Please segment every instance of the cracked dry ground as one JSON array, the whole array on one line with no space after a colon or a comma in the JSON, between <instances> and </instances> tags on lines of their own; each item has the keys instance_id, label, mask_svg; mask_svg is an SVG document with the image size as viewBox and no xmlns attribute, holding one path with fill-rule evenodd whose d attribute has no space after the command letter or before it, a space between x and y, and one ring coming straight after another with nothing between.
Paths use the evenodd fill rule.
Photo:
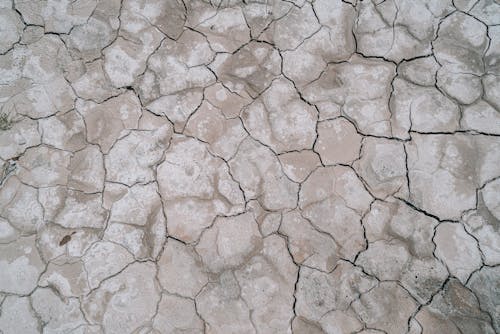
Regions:
<instances>
[{"instance_id":1,"label":"cracked dry ground","mask_svg":"<svg viewBox=\"0 0 500 334\"><path fill-rule=\"evenodd\" d=\"M0 333L155 333L243 333L484 334L500 333L500 3L496 0L376 0L370 1L310 0L225 0L221 3L193 0L0 0L0 165Z\"/></svg>"}]
</instances>

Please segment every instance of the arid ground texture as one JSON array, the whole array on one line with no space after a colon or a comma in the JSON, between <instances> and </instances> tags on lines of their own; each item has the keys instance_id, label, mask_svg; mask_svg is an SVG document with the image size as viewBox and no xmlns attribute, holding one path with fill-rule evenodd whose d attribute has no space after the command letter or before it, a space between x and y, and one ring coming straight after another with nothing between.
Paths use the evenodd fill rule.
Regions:
<instances>
[{"instance_id":1,"label":"arid ground texture","mask_svg":"<svg viewBox=\"0 0 500 334\"><path fill-rule=\"evenodd\" d=\"M0 0L0 334L349 334L500 334L500 0Z\"/></svg>"}]
</instances>

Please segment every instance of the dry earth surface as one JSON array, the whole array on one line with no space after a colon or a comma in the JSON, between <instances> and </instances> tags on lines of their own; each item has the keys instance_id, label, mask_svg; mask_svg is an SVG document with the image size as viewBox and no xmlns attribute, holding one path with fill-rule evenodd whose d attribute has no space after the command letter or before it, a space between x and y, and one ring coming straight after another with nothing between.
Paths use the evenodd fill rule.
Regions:
<instances>
[{"instance_id":1,"label":"dry earth surface","mask_svg":"<svg viewBox=\"0 0 500 334\"><path fill-rule=\"evenodd\" d=\"M0 334L60 333L173 333L416 334L485 334L500 333L500 2L496 0L45 0L0 0Z\"/></svg>"}]
</instances>

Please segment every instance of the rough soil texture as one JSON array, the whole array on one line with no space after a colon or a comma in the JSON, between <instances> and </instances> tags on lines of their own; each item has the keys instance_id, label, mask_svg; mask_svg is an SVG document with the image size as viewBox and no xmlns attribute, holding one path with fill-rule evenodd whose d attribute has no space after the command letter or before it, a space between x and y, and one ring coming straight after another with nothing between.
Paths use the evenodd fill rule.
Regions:
<instances>
[{"instance_id":1,"label":"rough soil texture","mask_svg":"<svg viewBox=\"0 0 500 334\"><path fill-rule=\"evenodd\" d=\"M0 0L0 334L60 333L213 334L279 333L310 334L487 334L500 332L500 1L496 0L21 0Z\"/></svg>"}]
</instances>

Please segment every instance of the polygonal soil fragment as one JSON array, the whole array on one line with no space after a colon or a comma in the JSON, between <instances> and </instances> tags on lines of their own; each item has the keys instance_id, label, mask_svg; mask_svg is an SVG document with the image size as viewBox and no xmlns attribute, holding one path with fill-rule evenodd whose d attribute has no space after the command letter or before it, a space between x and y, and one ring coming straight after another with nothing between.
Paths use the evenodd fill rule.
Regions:
<instances>
[{"instance_id":1,"label":"polygonal soil fragment","mask_svg":"<svg viewBox=\"0 0 500 334\"><path fill-rule=\"evenodd\" d=\"M372 194L379 198L385 198L389 196L398 196L406 199L408 194L406 174L406 162L405 158L406 154L403 144L397 141L378 138L365 138L363 141L360 159L354 163L354 167L366 183Z\"/></svg>"},{"instance_id":2,"label":"polygonal soil fragment","mask_svg":"<svg viewBox=\"0 0 500 334\"><path fill-rule=\"evenodd\" d=\"M73 81L72 86L77 96L85 100L91 100L97 103L102 103L111 97L116 96L120 94L120 90L113 87L110 80L107 78L103 68L103 60L96 60L96 61L86 64L85 71L83 74Z\"/></svg>"},{"instance_id":3,"label":"polygonal soil fragment","mask_svg":"<svg viewBox=\"0 0 500 334\"><path fill-rule=\"evenodd\" d=\"M168 239L158 263L159 267L159 273L158 275L159 281L163 288L170 293L176 294L190 298L194 298L199 292L204 285L208 283L208 279L199 257L190 246L187 246L176 240L172 239Z\"/></svg>"},{"instance_id":4,"label":"polygonal soil fragment","mask_svg":"<svg viewBox=\"0 0 500 334\"><path fill-rule=\"evenodd\" d=\"M251 213L256 221L258 225L260 233L265 237L277 232L280 226L282 219L282 214L279 212L275 212L267 210L262 207L258 201L254 200L250 200L247 204L247 211Z\"/></svg>"},{"instance_id":5,"label":"polygonal soil fragment","mask_svg":"<svg viewBox=\"0 0 500 334\"><path fill-rule=\"evenodd\" d=\"M479 132L490 134L494 134L499 135L500 131L496 125L500 123L500 114L493 106L486 102L481 100L476 103L470 106L466 106L463 110L463 117L461 120L462 127L467 130L473 130Z\"/></svg>"},{"instance_id":6,"label":"polygonal soil fragment","mask_svg":"<svg viewBox=\"0 0 500 334\"><path fill-rule=\"evenodd\" d=\"M406 81L422 86L434 86L436 81L435 77L436 73L440 66L436 61L434 57L430 56L429 57L417 58L413 60L404 61L399 64L398 70L398 74L402 76Z\"/></svg>"},{"instance_id":7,"label":"polygonal soil fragment","mask_svg":"<svg viewBox=\"0 0 500 334\"><path fill-rule=\"evenodd\" d=\"M294 182L302 182L309 176L312 171L321 165L321 161L316 153L310 150L302 150L304 151L296 152L294 151L282 154L278 156L284 173Z\"/></svg>"},{"instance_id":8,"label":"polygonal soil fragment","mask_svg":"<svg viewBox=\"0 0 500 334\"><path fill-rule=\"evenodd\" d=\"M289 180L283 172L278 159L270 149L247 137L241 144L237 153L229 162L231 173L239 183L245 194L245 199L257 199L265 209L274 210L289 208L294 208L297 204L297 199L298 185Z\"/></svg>"},{"instance_id":9,"label":"polygonal soil fragment","mask_svg":"<svg viewBox=\"0 0 500 334\"><path fill-rule=\"evenodd\" d=\"M366 236L369 242L368 248L358 256L356 263L363 267L366 272L376 276L380 279L397 281L412 294L412 296L422 303L428 302L434 293L438 291L448 276L448 272L445 266L433 256L435 247L433 241L433 234L437 221L413 209L400 201L392 202L375 201L372 205L370 211L363 220Z\"/></svg>"},{"instance_id":10,"label":"polygonal soil fragment","mask_svg":"<svg viewBox=\"0 0 500 334\"><path fill-rule=\"evenodd\" d=\"M488 26L488 34L490 38L490 45L484 56L485 68L488 73L494 73L500 69L500 30L500 26Z\"/></svg>"},{"instance_id":11,"label":"polygonal soil fragment","mask_svg":"<svg viewBox=\"0 0 500 334\"><path fill-rule=\"evenodd\" d=\"M195 28L206 35L212 49L218 52L224 52L233 53L240 47L250 41L250 32L240 7L233 8L227 8L217 11L216 15L203 22Z\"/></svg>"},{"instance_id":12,"label":"polygonal soil fragment","mask_svg":"<svg viewBox=\"0 0 500 334\"><path fill-rule=\"evenodd\" d=\"M205 36L200 33L190 30L185 30L178 40L172 41L168 39L164 40L161 46L158 50L161 53L155 53L154 60L150 58L150 63L158 66L155 62L159 60L159 56L168 54L167 59L176 63L185 65L188 68L202 65L206 65L212 61L216 53L211 49L209 44L207 41Z\"/></svg>"},{"instance_id":13,"label":"polygonal soil fragment","mask_svg":"<svg viewBox=\"0 0 500 334\"><path fill-rule=\"evenodd\" d=\"M312 322L308 321L304 318L300 317L295 317L293 320L292 325L292 329L293 333L301 333L318 334L322 334L324 333L319 325L316 324Z\"/></svg>"},{"instance_id":14,"label":"polygonal soil fragment","mask_svg":"<svg viewBox=\"0 0 500 334\"><path fill-rule=\"evenodd\" d=\"M233 272L229 270L223 271L215 282L208 284L196 298L197 309L206 322L209 329L218 332L229 332L248 333L261 332L284 333L288 332L293 313L293 295L297 269L288 254L284 240L276 236L270 236L263 240L259 239L263 246L242 266ZM230 243L230 246L239 249L238 242Z\"/></svg>"},{"instance_id":15,"label":"polygonal soil fragment","mask_svg":"<svg viewBox=\"0 0 500 334\"><path fill-rule=\"evenodd\" d=\"M63 187L51 187L49 188L43 188L39 190L39 200L44 209L44 216L45 220L52 222L66 228L100 228L104 227L108 213L102 206L102 199L101 194L88 194Z\"/></svg>"},{"instance_id":16,"label":"polygonal soil fragment","mask_svg":"<svg viewBox=\"0 0 500 334\"><path fill-rule=\"evenodd\" d=\"M213 283L209 283L203 290L196 299L196 308L206 322L209 329L215 332L221 332L254 333L255 331L250 318L250 310L240 295L241 291L237 281L234 275L231 271L226 271L219 276L217 281Z\"/></svg>"},{"instance_id":17,"label":"polygonal soil fragment","mask_svg":"<svg viewBox=\"0 0 500 334\"><path fill-rule=\"evenodd\" d=\"M46 82L34 85L8 102L12 104L12 110L14 110L21 115L27 116L34 119L41 119L55 114L59 112L63 113L71 110L74 106L74 95L68 83L61 77L54 78L49 78ZM11 106L7 105L8 109Z\"/></svg>"},{"instance_id":18,"label":"polygonal soil fragment","mask_svg":"<svg viewBox=\"0 0 500 334\"><path fill-rule=\"evenodd\" d=\"M69 331L80 326L86 325L86 321L81 309L79 300L75 298L67 298L65 301L50 288L38 288L31 296L31 301L33 308L41 322L44 324L45 331L50 332L62 332Z\"/></svg>"},{"instance_id":19,"label":"polygonal soil fragment","mask_svg":"<svg viewBox=\"0 0 500 334\"><path fill-rule=\"evenodd\" d=\"M398 78L393 81L394 91L391 97L390 103L392 114L391 123L393 135L399 138L404 139L409 138L409 131L426 132L451 132L455 131L459 128L460 112L458 105L444 95L434 87L422 87Z\"/></svg>"},{"instance_id":20,"label":"polygonal soil fragment","mask_svg":"<svg viewBox=\"0 0 500 334\"><path fill-rule=\"evenodd\" d=\"M263 34L272 22L285 16L293 8L293 1L289 2L278 0L271 0L267 2L257 1L247 2L242 8L245 19L250 29L251 38L256 39Z\"/></svg>"},{"instance_id":21,"label":"polygonal soil fragment","mask_svg":"<svg viewBox=\"0 0 500 334\"><path fill-rule=\"evenodd\" d=\"M395 74L395 66L391 63L376 59L367 59L354 54L347 62L329 64L318 79L299 89L305 100L318 106L320 113L320 119L336 117L342 108L342 115L353 121L359 131L364 134L390 136L390 111L388 105L391 89L391 82Z\"/></svg>"},{"instance_id":22,"label":"polygonal soil fragment","mask_svg":"<svg viewBox=\"0 0 500 334\"><path fill-rule=\"evenodd\" d=\"M19 233L6 219L0 218L0 243L8 243L14 241L19 237Z\"/></svg>"},{"instance_id":23,"label":"polygonal soil fragment","mask_svg":"<svg viewBox=\"0 0 500 334\"><path fill-rule=\"evenodd\" d=\"M359 296L369 291L376 285L376 280L363 273L359 268L355 267L348 262L342 261L338 265L333 272L329 273L322 272L305 267L301 267L299 278L297 285L296 300L296 314L312 321L320 321L328 312L336 310L344 312L348 310L353 301L357 300Z\"/></svg>"},{"instance_id":24,"label":"polygonal soil fragment","mask_svg":"<svg viewBox=\"0 0 500 334\"><path fill-rule=\"evenodd\" d=\"M234 118L240 115L240 112L244 106L251 103L252 99L249 95L243 94L241 92L237 93L233 92L220 83L217 83L208 87L204 91L204 96L206 100L210 102L212 105L220 110L226 118Z\"/></svg>"},{"instance_id":25,"label":"polygonal soil fragment","mask_svg":"<svg viewBox=\"0 0 500 334\"><path fill-rule=\"evenodd\" d=\"M118 139L126 135L132 129L137 128L138 121L141 115L141 107L138 99L131 91L112 98L100 104L92 102L79 102L76 109L83 115L87 131L87 140L91 143L98 144L104 153L108 153L111 148Z\"/></svg>"},{"instance_id":26,"label":"polygonal soil fragment","mask_svg":"<svg viewBox=\"0 0 500 334\"><path fill-rule=\"evenodd\" d=\"M457 12L445 18L440 26L437 38L433 43L433 48L436 59L443 67L439 70L437 80L437 85L449 95L463 104L471 104L482 95L482 88L480 80L476 75L482 75L484 70L483 56L488 44L487 27L481 22L472 16Z\"/></svg>"},{"instance_id":27,"label":"polygonal soil fragment","mask_svg":"<svg viewBox=\"0 0 500 334\"><path fill-rule=\"evenodd\" d=\"M20 232L26 234L30 234L36 232L39 228L43 226L44 217L43 216L43 209L38 199L38 189L27 186L19 181L18 177L11 177L4 183L0 189L0 215L7 220L10 225ZM29 206L29 210L25 209Z\"/></svg>"},{"instance_id":28,"label":"polygonal soil fragment","mask_svg":"<svg viewBox=\"0 0 500 334\"><path fill-rule=\"evenodd\" d=\"M2 83L9 83L6 88L7 96L2 102L2 111L12 115L24 115L34 119L40 119L61 112L66 112L74 108L74 93L63 75L71 59L64 44L58 36L50 35L45 35L36 41L26 46L20 46L2 58L2 65L4 72Z\"/></svg>"},{"instance_id":29,"label":"polygonal soil fragment","mask_svg":"<svg viewBox=\"0 0 500 334\"><path fill-rule=\"evenodd\" d=\"M486 26L482 23L473 17L460 12L456 12L445 18L440 26L436 40L433 44L435 56L438 62L451 70L457 70L471 72L477 74L481 74L483 66L482 56L487 45Z\"/></svg>"},{"instance_id":30,"label":"polygonal soil fragment","mask_svg":"<svg viewBox=\"0 0 500 334\"><path fill-rule=\"evenodd\" d=\"M0 291L6 293L17 294L21 294L25 295L31 293L33 289L37 286L37 281L45 266L36 247L35 241L35 237L20 238L16 242L5 245L0 245L0 252L2 255L0 262L0 270L2 274L0 277Z\"/></svg>"},{"instance_id":31,"label":"polygonal soil fragment","mask_svg":"<svg viewBox=\"0 0 500 334\"><path fill-rule=\"evenodd\" d=\"M315 229L308 221L301 216L299 212L291 212L284 215L282 222L279 228L280 232L288 237L288 242L290 251L296 263L328 272L334 269L339 258L337 251L338 246L332 237Z\"/></svg>"},{"instance_id":32,"label":"polygonal soil fragment","mask_svg":"<svg viewBox=\"0 0 500 334\"><path fill-rule=\"evenodd\" d=\"M291 320L294 314L293 306L294 296L294 289L297 278L297 268L294 264L288 252L285 240L276 236L269 236L263 240L263 247L261 253L249 260L245 267L240 268L235 271L235 275L241 289L241 297L251 310L251 317L257 332L288 332Z\"/></svg>"},{"instance_id":33,"label":"polygonal soil fragment","mask_svg":"<svg viewBox=\"0 0 500 334\"><path fill-rule=\"evenodd\" d=\"M326 165L330 165L338 163L348 164L359 158L362 136L357 133L355 128L350 122L343 118L324 121L319 123L317 128L318 138L314 146L315 151L321 156L322 163Z\"/></svg>"},{"instance_id":34,"label":"polygonal soil fragment","mask_svg":"<svg viewBox=\"0 0 500 334\"><path fill-rule=\"evenodd\" d=\"M441 292L433 298L431 303L420 310L415 317L421 326L423 331L439 332L446 333L495 333L491 325L489 316L481 310L480 305L475 295L465 287L457 279L452 279L446 283Z\"/></svg>"},{"instance_id":35,"label":"polygonal soil fragment","mask_svg":"<svg viewBox=\"0 0 500 334\"><path fill-rule=\"evenodd\" d=\"M104 235L107 240L112 241L124 247L137 258L156 258L160 251L165 240L166 221L157 185L154 183L149 183L145 185L137 184L131 187L129 187L119 184L107 183L105 189L103 199L103 207L111 211L107 223L107 228Z\"/></svg>"},{"instance_id":36,"label":"polygonal soil fragment","mask_svg":"<svg viewBox=\"0 0 500 334\"><path fill-rule=\"evenodd\" d=\"M19 16L15 11L7 8L2 8L2 11L0 13L0 22L2 22L2 30L0 33L0 53L3 54L7 52L12 46L20 40L22 31L24 25Z\"/></svg>"},{"instance_id":37,"label":"polygonal soil fragment","mask_svg":"<svg viewBox=\"0 0 500 334\"><path fill-rule=\"evenodd\" d=\"M490 26L499 24L498 13L499 5L496 1L490 0L479 0L470 11L471 15L478 18L480 21Z\"/></svg>"},{"instance_id":38,"label":"polygonal soil fragment","mask_svg":"<svg viewBox=\"0 0 500 334\"><path fill-rule=\"evenodd\" d=\"M90 289L87 278L87 273L81 261L75 261L71 263L49 263L45 272L40 276L39 285L43 287L50 287L55 289L60 294L65 297L78 297L90 292Z\"/></svg>"},{"instance_id":39,"label":"polygonal soil fragment","mask_svg":"<svg viewBox=\"0 0 500 334\"><path fill-rule=\"evenodd\" d=\"M479 201L478 206L478 210L474 210L466 214L462 217L462 221L467 232L469 233L478 240L479 248L484 258L484 263L488 265L496 265L500 264L500 236L498 233L498 221L485 207L481 192L478 196Z\"/></svg>"},{"instance_id":40,"label":"polygonal soil fragment","mask_svg":"<svg viewBox=\"0 0 500 334\"><path fill-rule=\"evenodd\" d=\"M354 332L359 333L363 327L362 323L354 312L350 310L346 311L331 311L324 316L320 321L320 324L324 332L329 333L350 333Z\"/></svg>"},{"instance_id":41,"label":"polygonal soil fragment","mask_svg":"<svg viewBox=\"0 0 500 334\"><path fill-rule=\"evenodd\" d=\"M89 286L93 289L97 288L102 281L118 273L129 264L134 261L133 256L123 247L112 242L100 241L101 242L94 243L85 253L82 257L82 259L88 279Z\"/></svg>"},{"instance_id":42,"label":"polygonal soil fragment","mask_svg":"<svg viewBox=\"0 0 500 334\"><path fill-rule=\"evenodd\" d=\"M498 93L500 86L500 77L493 75L484 75L482 81L484 89L484 95L483 99L494 107L498 110L500 107L500 93Z\"/></svg>"},{"instance_id":43,"label":"polygonal soil fragment","mask_svg":"<svg viewBox=\"0 0 500 334\"><path fill-rule=\"evenodd\" d=\"M41 136L38 130L38 122L25 117L21 117L18 115L12 115L11 113L10 117L16 121L11 124L10 128L0 131L0 158L6 160L16 157L25 152L27 148L41 144Z\"/></svg>"},{"instance_id":44,"label":"polygonal soil fragment","mask_svg":"<svg viewBox=\"0 0 500 334\"><path fill-rule=\"evenodd\" d=\"M122 183L130 186L139 183L145 183L155 180L155 175L153 169L161 160L164 154L164 150L168 147L172 133L172 129L170 125L164 125L152 131L133 131L127 136L117 142L105 157L106 179L108 181Z\"/></svg>"},{"instance_id":45,"label":"polygonal soil fragment","mask_svg":"<svg viewBox=\"0 0 500 334\"><path fill-rule=\"evenodd\" d=\"M61 150L55 149L49 146L42 145L28 149L18 162L19 169L18 176L21 181L29 185L37 187L42 187L62 185L66 185L70 174L69 167L71 156L69 152Z\"/></svg>"},{"instance_id":46,"label":"polygonal soil fragment","mask_svg":"<svg viewBox=\"0 0 500 334\"><path fill-rule=\"evenodd\" d=\"M358 18L354 30L357 42L358 51L367 56L383 57L396 62L406 59L422 56L431 52L431 44L435 37L441 18L453 10L452 1L447 0L430 4L422 2L416 2L409 0L403 1L360 2Z\"/></svg>"},{"instance_id":47,"label":"polygonal soil fragment","mask_svg":"<svg viewBox=\"0 0 500 334\"><path fill-rule=\"evenodd\" d=\"M315 108L302 101L293 85L290 81L281 78L273 81L270 87L257 99L251 104L243 110L241 115L245 127L254 138L267 145L277 153L282 153L288 151L306 149L312 148L316 135L315 129L317 114Z\"/></svg>"},{"instance_id":48,"label":"polygonal soil fragment","mask_svg":"<svg viewBox=\"0 0 500 334\"><path fill-rule=\"evenodd\" d=\"M39 333L38 326L38 321L34 314L30 305L29 297L7 296L2 303L2 313L0 316L0 330L5 333L11 333L20 332L28 334L32 334Z\"/></svg>"},{"instance_id":49,"label":"polygonal soil fragment","mask_svg":"<svg viewBox=\"0 0 500 334\"><path fill-rule=\"evenodd\" d=\"M492 320L493 326L497 333L500 329L499 305L500 295L500 286L498 278L500 274L498 265L495 267L484 267L479 271L474 273L467 284L468 288L472 290L479 301L482 310L488 312Z\"/></svg>"},{"instance_id":50,"label":"polygonal soil fragment","mask_svg":"<svg viewBox=\"0 0 500 334\"><path fill-rule=\"evenodd\" d=\"M154 50L147 50L139 49L132 44L128 42L121 37L118 37L113 44L104 50L104 70L115 88L119 88L131 85L136 79L136 77L144 71L148 51L150 52ZM155 38L159 41L159 36Z\"/></svg>"},{"instance_id":51,"label":"polygonal soil fragment","mask_svg":"<svg viewBox=\"0 0 500 334\"><path fill-rule=\"evenodd\" d=\"M231 55L225 54L219 54L210 67L217 75L218 79L227 87L241 96L247 94L254 98L258 97L263 91L269 87L273 79L280 75L281 71L281 60L280 55L277 50L270 45L266 43L252 41Z\"/></svg>"},{"instance_id":52,"label":"polygonal soil fragment","mask_svg":"<svg viewBox=\"0 0 500 334\"><path fill-rule=\"evenodd\" d=\"M393 334L405 332L407 328L408 320L412 314L416 311L418 305L412 297L402 288L397 283L391 282L381 282L375 288L364 294L357 300L353 302L352 306L354 310L359 316L364 323L371 328L379 329L389 334Z\"/></svg>"},{"instance_id":53,"label":"polygonal soil fragment","mask_svg":"<svg viewBox=\"0 0 500 334\"><path fill-rule=\"evenodd\" d=\"M104 158L99 148L95 145L89 145L82 150L75 153L71 158L69 167L70 173L68 180L68 187L77 190L88 193L93 193L103 191L105 174L104 165Z\"/></svg>"},{"instance_id":54,"label":"polygonal soil fragment","mask_svg":"<svg viewBox=\"0 0 500 334\"><path fill-rule=\"evenodd\" d=\"M177 132L182 132L191 115L200 107L203 100L203 92L200 88L196 87L191 89L183 89L179 92L174 94L162 96L148 104L146 107L149 111L159 116L164 116L169 122L173 123L174 129ZM184 74L183 77L189 80L189 74ZM199 78L202 74L197 72L196 76ZM207 79L211 80L211 74L205 73L209 75Z\"/></svg>"},{"instance_id":55,"label":"polygonal soil fragment","mask_svg":"<svg viewBox=\"0 0 500 334\"><path fill-rule=\"evenodd\" d=\"M355 47L354 38L352 34L352 26L355 20L355 11L353 7L338 0L333 1L329 0L320 0L313 3L314 8L322 28L311 37L306 39L294 50L283 52L283 73L292 80L299 86L306 84L315 79L319 76L328 63L343 61L348 59L354 51Z\"/></svg>"},{"instance_id":56,"label":"polygonal soil fragment","mask_svg":"<svg viewBox=\"0 0 500 334\"><path fill-rule=\"evenodd\" d=\"M183 26L186 19L185 6L182 1L177 0L171 1L166 1L155 0L153 1L143 0L130 1L129 6L130 10L134 12L138 12L149 22L170 38L173 39L177 39L183 31Z\"/></svg>"},{"instance_id":57,"label":"polygonal soil fragment","mask_svg":"<svg viewBox=\"0 0 500 334\"><path fill-rule=\"evenodd\" d=\"M42 143L49 145L62 150L75 151L85 148L86 144L85 137L85 124L83 118L75 111L73 110L66 113L60 113L48 118L42 119L39 122L42 138Z\"/></svg>"},{"instance_id":58,"label":"polygonal soil fragment","mask_svg":"<svg viewBox=\"0 0 500 334\"><path fill-rule=\"evenodd\" d=\"M15 0L15 8L21 13L25 22L29 24L44 26L46 32L61 33L68 33L74 25L79 25L85 23L96 7L97 0L81 0L71 1L67 0L56 3L49 1L36 1L30 2Z\"/></svg>"},{"instance_id":59,"label":"polygonal soil fragment","mask_svg":"<svg viewBox=\"0 0 500 334\"><path fill-rule=\"evenodd\" d=\"M200 241L196 247L196 250L209 270L213 272L219 272L237 267L245 262L251 255L262 247L262 239L256 223L251 214L247 213L235 217L217 218L212 226L202 234Z\"/></svg>"},{"instance_id":60,"label":"polygonal soil fragment","mask_svg":"<svg viewBox=\"0 0 500 334\"><path fill-rule=\"evenodd\" d=\"M102 56L102 50L111 44L117 36L117 31L120 26L119 16L120 14L121 0L109 0L107 1L98 1L96 6L91 15L84 23L76 26L71 29L67 43L70 50L80 56L87 61L93 60Z\"/></svg>"},{"instance_id":61,"label":"polygonal soil fragment","mask_svg":"<svg viewBox=\"0 0 500 334\"><path fill-rule=\"evenodd\" d=\"M500 144L491 136L467 136L459 134L451 135L423 135L413 134L411 142L405 145L408 156L408 171L411 201L418 207L443 219L459 219L462 213L476 206L476 189L482 186L486 181L498 176L497 167L500 162Z\"/></svg>"},{"instance_id":62,"label":"polygonal soil fragment","mask_svg":"<svg viewBox=\"0 0 500 334\"><path fill-rule=\"evenodd\" d=\"M106 185L104 196L105 200L104 205L110 210L109 223L121 223L142 226L154 224L158 220L164 220L160 196L158 194L158 188L155 183L151 183L144 185L137 184L131 187L127 187L122 185L110 183Z\"/></svg>"},{"instance_id":63,"label":"polygonal soil fragment","mask_svg":"<svg viewBox=\"0 0 500 334\"><path fill-rule=\"evenodd\" d=\"M166 228L166 221L160 218L150 222L150 224L143 226L139 226L120 223L111 223L105 230L103 239L117 244L124 247L127 251L131 253L135 259L141 260L152 259L156 259L161 251L166 238L165 234Z\"/></svg>"},{"instance_id":64,"label":"polygonal soil fragment","mask_svg":"<svg viewBox=\"0 0 500 334\"><path fill-rule=\"evenodd\" d=\"M106 332L113 333L122 333L132 328L138 328L145 325L152 319L155 314L157 304L160 299L160 290L155 279L156 269L154 265L150 263L133 263L117 275L105 281L95 290L89 295L84 298L82 305L84 311L87 319L92 323L101 323Z\"/></svg>"},{"instance_id":65,"label":"polygonal soil fragment","mask_svg":"<svg viewBox=\"0 0 500 334\"><path fill-rule=\"evenodd\" d=\"M240 143L247 135L239 119L226 119L220 110L208 102L203 102L196 112L190 118L183 133L194 136L204 142L209 143L211 152L216 155L221 157L226 160L231 158L235 154Z\"/></svg>"},{"instance_id":66,"label":"polygonal soil fragment","mask_svg":"<svg viewBox=\"0 0 500 334\"><path fill-rule=\"evenodd\" d=\"M478 76L468 73L454 72L443 66L438 72L437 79L437 85L448 95L462 104L471 104L477 101L483 94L483 89L481 80Z\"/></svg>"},{"instance_id":67,"label":"polygonal soil fragment","mask_svg":"<svg viewBox=\"0 0 500 334\"><path fill-rule=\"evenodd\" d=\"M299 195L299 205L304 217L308 219L315 228L331 236L338 246L337 254L341 258L352 260L365 246L361 221L362 214L369 208L372 198L354 172L348 167L335 167L317 168L302 185Z\"/></svg>"},{"instance_id":68,"label":"polygonal soil fragment","mask_svg":"<svg viewBox=\"0 0 500 334\"><path fill-rule=\"evenodd\" d=\"M464 284L474 270L478 269L482 266L481 254L478 248L476 240L466 232L464 228L461 224L453 223L442 223L437 227L434 239L436 246L435 254L437 258L441 260L448 268L451 274L458 278Z\"/></svg>"},{"instance_id":69,"label":"polygonal soil fragment","mask_svg":"<svg viewBox=\"0 0 500 334\"><path fill-rule=\"evenodd\" d=\"M283 17L271 23L268 29L263 34L261 38L276 45L279 50L291 50L295 49L305 40L319 30L320 24L314 12L313 6L307 3L301 7L295 6Z\"/></svg>"},{"instance_id":70,"label":"polygonal soil fragment","mask_svg":"<svg viewBox=\"0 0 500 334\"><path fill-rule=\"evenodd\" d=\"M165 115L174 125L176 130L181 131L189 117L200 105L203 98L203 88L215 82L214 75L205 65L212 61L215 54L211 49L205 37L201 34L190 30L185 30L177 41L165 39L160 46L148 60L148 69L141 78L141 82L136 85L142 100L146 103L149 110L158 115Z\"/></svg>"},{"instance_id":71,"label":"polygonal soil fragment","mask_svg":"<svg viewBox=\"0 0 500 334\"><path fill-rule=\"evenodd\" d=\"M500 204L499 200L500 192L500 179L497 178L487 183L482 190L481 194L485 205L488 210L496 219L500 219Z\"/></svg>"},{"instance_id":72,"label":"polygonal soil fragment","mask_svg":"<svg viewBox=\"0 0 500 334\"><path fill-rule=\"evenodd\" d=\"M122 3L120 14L120 36L114 40L112 44L104 49L104 68L113 85L118 88L132 85L140 74L144 73L150 55L158 48L165 37L161 31L156 27L152 25L148 18L152 14L151 7L139 3L143 1L127 0Z\"/></svg>"},{"instance_id":73,"label":"polygonal soil fragment","mask_svg":"<svg viewBox=\"0 0 500 334\"><path fill-rule=\"evenodd\" d=\"M43 258L47 260L53 260L57 258L60 260L66 259L71 260L77 257L81 257L89 247L99 240L100 229L67 229L55 224L47 224L39 233L39 239L38 244Z\"/></svg>"},{"instance_id":74,"label":"polygonal soil fragment","mask_svg":"<svg viewBox=\"0 0 500 334\"><path fill-rule=\"evenodd\" d=\"M242 212L244 200L240 189L229 173L228 168L224 161L211 155L204 144L192 138L181 136L175 136L172 141L171 146L165 155L164 162L159 165L157 172L157 177L168 222L169 233L177 238L187 242L192 242L198 239L203 229L212 224L214 218L218 215L228 215ZM196 207L196 214L191 210Z\"/></svg>"},{"instance_id":75,"label":"polygonal soil fragment","mask_svg":"<svg viewBox=\"0 0 500 334\"><path fill-rule=\"evenodd\" d=\"M164 293L163 293L160 301L158 305L158 312L155 316L153 322L153 327L160 333L183 333L200 334L204 333L204 323L197 313L194 301L190 299Z\"/></svg>"}]
</instances>

